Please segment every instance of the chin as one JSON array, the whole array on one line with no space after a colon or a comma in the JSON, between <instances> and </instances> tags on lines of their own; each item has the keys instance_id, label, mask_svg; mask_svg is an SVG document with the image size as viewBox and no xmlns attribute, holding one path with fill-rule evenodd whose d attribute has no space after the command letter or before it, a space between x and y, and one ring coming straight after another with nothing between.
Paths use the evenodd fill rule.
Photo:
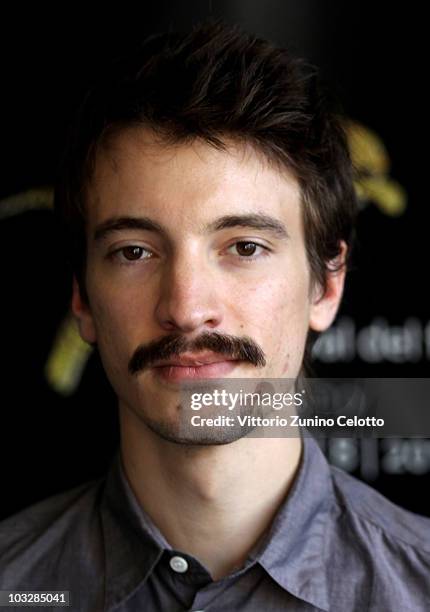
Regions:
<instances>
[{"instance_id":1,"label":"chin","mask_svg":"<svg viewBox=\"0 0 430 612\"><path fill-rule=\"evenodd\" d=\"M164 441L174 444L183 446L194 447L220 446L230 444L247 436L254 428L237 427L215 428L208 427L204 428L173 424L165 421L146 421L146 425L151 432Z\"/></svg>"}]
</instances>

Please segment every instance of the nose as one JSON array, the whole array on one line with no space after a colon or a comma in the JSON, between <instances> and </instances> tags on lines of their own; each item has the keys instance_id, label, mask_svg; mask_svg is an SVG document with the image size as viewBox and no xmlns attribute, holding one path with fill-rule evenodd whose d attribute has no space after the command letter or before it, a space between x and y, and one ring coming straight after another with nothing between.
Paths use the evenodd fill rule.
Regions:
<instances>
[{"instance_id":1,"label":"nose","mask_svg":"<svg viewBox=\"0 0 430 612\"><path fill-rule=\"evenodd\" d=\"M186 333L206 331L219 327L223 321L222 306L218 297L219 289L211 273L209 264L201 261L195 253L189 257L182 256L169 264L166 268L161 279L161 286L160 297L156 306L155 315L157 322L165 331Z\"/></svg>"}]
</instances>

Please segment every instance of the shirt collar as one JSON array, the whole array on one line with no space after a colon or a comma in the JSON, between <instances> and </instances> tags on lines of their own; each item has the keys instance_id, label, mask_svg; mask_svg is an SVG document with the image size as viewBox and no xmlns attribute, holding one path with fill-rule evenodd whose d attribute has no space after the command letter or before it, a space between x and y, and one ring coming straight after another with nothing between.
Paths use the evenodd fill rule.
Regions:
<instances>
[{"instance_id":1,"label":"shirt collar","mask_svg":"<svg viewBox=\"0 0 430 612\"><path fill-rule=\"evenodd\" d=\"M328 463L315 440L307 434L303 438L303 447L301 461L296 477L285 501L278 512L264 540L251 555L280 586L297 597L323 610L329 610L326 560L324 556L324 538L331 505L334 496ZM122 469L120 453L118 451L112 462L107 478L101 506L101 512L105 544L106 572L105 609L109 611L132 595L151 573L165 550L172 548L139 505Z\"/></svg>"},{"instance_id":2,"label":"shirt collar","mask_svg":"<svg viewBox=\"0 0 430 612\"><path fill-rule=\"evenodd\" d=\"M329 465L317 442L306 432L303 437L303 442L301 462L293 484L284 503L280 508L264 541L253 555L256 560L279 585L297 597L323 610L329 611L327 561L325 557L325 540L334 494Z\"/></svg>"},{"instance_id":3,"label":"shirt collar","mask_svg":"<svg viewBox=\"0 0 430 612\"><path fill-rule=\"evenodd\" d=\"M101 507L102 526L104 535L106 572L105 577L105 609L109 611L129 597L135 592L142 582L146 580L158 562L162 555L165 542L158 538L148 516L141 510L136 499L132 493L122 469L119 450L113 460L107 476Z\"/></svg>"}]
</instances>

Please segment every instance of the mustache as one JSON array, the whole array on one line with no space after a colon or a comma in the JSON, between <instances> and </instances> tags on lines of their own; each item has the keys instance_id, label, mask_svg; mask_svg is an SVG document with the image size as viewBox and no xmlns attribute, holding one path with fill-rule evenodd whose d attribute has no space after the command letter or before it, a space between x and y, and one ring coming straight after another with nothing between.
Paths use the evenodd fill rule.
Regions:
<instances>
[{"instance_id":1,"label":"mustache","mask_svg":"<svg viewBox=\"0 0 430 612\"><path fill-rule=\"evenodd\" d=\"M134 353L129 362L128 369L130 374L134 375L162 360L166 360L172 357L177 357L186 352L196 352L206 349L227 357L248 362L257 367L263 367L266 363L265 354L256 342L247 336L237 337L226 334L205 332L193 340L188 340L179 334L172 334L139 346Z\"/></svg>"}]
</instances>

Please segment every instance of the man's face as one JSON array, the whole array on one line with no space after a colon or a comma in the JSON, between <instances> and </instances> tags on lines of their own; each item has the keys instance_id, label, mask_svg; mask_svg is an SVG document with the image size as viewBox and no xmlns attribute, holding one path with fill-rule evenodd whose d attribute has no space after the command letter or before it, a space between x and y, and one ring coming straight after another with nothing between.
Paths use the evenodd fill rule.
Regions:
<instances>
[{"instance_id":1,"label":"man's face","mask_svg":"<svg viewBox=\"0 0 430 612\"><path fill-rule=\"evenodd\" d=\"M156 432L173 432L178 415L178 386L181 381L197 378L296 378L300 370L309 326L320 331L328 326L334 316L342 289L343 277L327 297L320 299L311 288L310 270L306 255L298 184L292 177L270 165L251 148L229 143L225 152L200 142L168 146L157 141L149 130L131 128L121 132L98 154L95 174L87 192L87 286L89 308L83 303L75 282L72 305L79 322L81 335L87 342L96 342L108 377L119 399L121 411L129 411ZM119 219L137 219L132 227L126 222L109 231L108 226Z\"/></svg>"}]
</instances>

